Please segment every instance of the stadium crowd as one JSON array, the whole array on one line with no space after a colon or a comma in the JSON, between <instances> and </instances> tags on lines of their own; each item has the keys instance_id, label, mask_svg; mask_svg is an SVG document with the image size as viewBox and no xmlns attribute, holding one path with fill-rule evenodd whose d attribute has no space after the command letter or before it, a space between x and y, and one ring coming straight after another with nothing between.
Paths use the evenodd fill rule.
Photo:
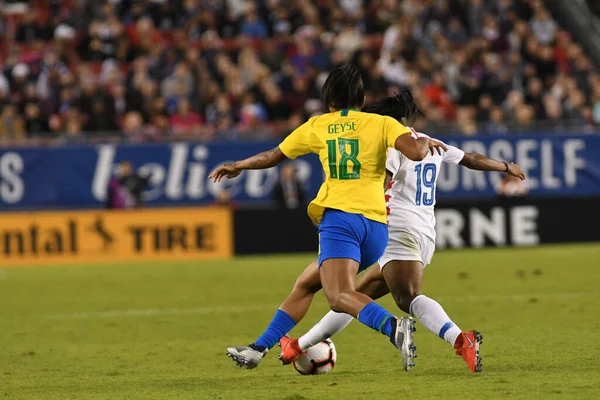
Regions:
<instances>
[{"instance_id":1,"label":"stadium crowd","mask_svg":"<svg viewBox=\"0 0 600 400\"><path fill-rule=\"evenodd\" d=\"M419 128L440 132L444 129L469 135L492 133L503 134L535 127L572 125L591 128L600 124L600 77L580 45L554 21L541 0L113 0L105 1L37 0L25 5L18 1L7 2L3 9L0 35L6 38L0 53L0 141L11 142L32 138L76 141L92 139L103 140L117 136L128 141L153 141L168 138L192 138L200 140L257 139L284 135L312 115L322 111L319 90L331 67L345 61L354 62L362 69L370 100L406 88L411 89L427 117Z\"/></svg>"}]
</instances>

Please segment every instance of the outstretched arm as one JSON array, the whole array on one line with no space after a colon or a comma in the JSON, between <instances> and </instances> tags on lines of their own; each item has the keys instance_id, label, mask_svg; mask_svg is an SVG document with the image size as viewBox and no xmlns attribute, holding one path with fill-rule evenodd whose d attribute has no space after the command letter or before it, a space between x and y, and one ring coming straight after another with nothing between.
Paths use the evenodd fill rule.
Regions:
<instances>
[{"instance_id":1,"label":"outstretched arm","mask_svg":"<svg viewBox=\"0 0 600 400\"><path fill-rule=\"evenodd\" d=\"M278 146L272 149L258 154L243 160L234 162L233 165L237 168L241 170L252 169L265 169L273 167L279 164L287 159L287 158L280 149Z\"/></svg>"},{"instance_id":2,"label":"outstretched arm","mask_svg":"<svg viewBox=\"0 0 600 400\"><path fill-rule=\"evenodd\" d=\"M517 164L498 161L494 159L487 157L477 153L465 153L463 159L458 163L470 169L484 171L492 171L505 172L522 180L525 180L525 174Z\"/></svg>"},{"instance_id":3,"label":"outstretched arm","mask_svg":"<svg viewBox=\"0 0 600 400\"><path fill-rule=\"evenodd\" d=\"M215 169L208 177L215 182L220 182L223 177L230 179L238 176L243 170L254 169L267 169L275 166L287 159L287 158L278 146L272 149L255 155L246 159L229 164L225 164Z\"/></svg>"}]
</instances>

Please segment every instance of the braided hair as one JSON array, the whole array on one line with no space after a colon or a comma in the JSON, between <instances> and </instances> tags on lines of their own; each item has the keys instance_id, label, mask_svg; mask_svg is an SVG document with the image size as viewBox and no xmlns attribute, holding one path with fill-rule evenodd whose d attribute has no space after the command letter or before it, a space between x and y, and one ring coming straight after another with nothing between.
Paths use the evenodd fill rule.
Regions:
<instances>
[{"instance_id":1,"label":"braided hair","mask_svg":"<svg viewBox=\"0 0 600 400\"><path fill-rule=\"evenodd\" d=\"M389 116L406 125L413 125L418 115L424 115L418 108L412 94L409 90L403 90L402 92L394 94L393 96L383 98L369 104L362 109L363 112Z\"/></svg>"},{"instance_id":2,"label":"braided hair","mask_svg":"<svg viewBox=\"0 0 600 400\"><path fill-rule=\"evenodd\" d=\"M343 63L331 71L323 86L322 93L322 100L324 105L333 109L338 110L349 108L360 108L364 104L365 92L364 85L360 70L354 65L347 63Z\"/></svg>"}]
</instances>

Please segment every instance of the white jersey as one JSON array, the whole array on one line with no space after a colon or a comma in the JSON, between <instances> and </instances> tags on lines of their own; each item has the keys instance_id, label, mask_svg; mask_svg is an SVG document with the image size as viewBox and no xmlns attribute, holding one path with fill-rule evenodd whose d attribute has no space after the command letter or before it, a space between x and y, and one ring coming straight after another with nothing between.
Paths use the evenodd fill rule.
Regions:
<instances>
[{"instance_id":1,"label":"white jersey","mask_svg":"<svg viewBox=\"0 0 600 400\"><path fill-rule=\"evenodd\" d=\"M385 168L393 174L392 183L386 193L388 212L388 220L390 235L394 232L401 231L423 235L435 242L435 219L434 208L436 201L436 187L439 170L442 162L457 164L464 158L464 152L456 147L447 145L448 150L440 155L436 152L432 156L430 152L422 161L416 162L407 158L400 152L394 149L389 149ZM411 129L415 137L429 137Z\"/></svg>"}]
</instances>

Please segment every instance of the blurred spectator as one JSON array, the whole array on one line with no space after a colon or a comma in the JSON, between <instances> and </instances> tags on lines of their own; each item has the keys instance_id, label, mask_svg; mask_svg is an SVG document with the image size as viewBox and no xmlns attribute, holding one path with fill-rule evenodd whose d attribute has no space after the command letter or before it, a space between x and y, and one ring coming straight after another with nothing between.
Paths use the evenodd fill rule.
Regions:
<instances>
[{"instance_id":1,"label":"blurred spectator","mask_svg":"<svg viewBox=\"0 0 600 400\"><path fill-rule=\"evenodd\" d=\"M25 87L27 86L30 72L30 68L24 63L19 63L13 67L11 72L12 76L12 81L10 85L13 94L13 98L20 99L21 95L25 92Z\"/></svg>"},{"instance_id":2,"label":"blurred spectator","mask_svg":"<svg viewBox=\"0 0 600 400\"><path fill-rule=\"evenodd\" d=\"M504 122L504 113L501 108L495 107L490 110L489 117L489 122L488 122L485 130L490 134L503 135L508 134L508 128Z\"/></svg>"},{"instance_id":3,"label":"blurred spectator","mask_svg":"<svg viewBox=\"0 0 600 400\"><path fill-rule=\"evenodd\" d=\"M51 41L53 34L53 30L47 15L43 16L36 10L32 10L23 14L23 17L18 27L15 39L20 43L30 43L36 40Z\"/></svg>"},{"instance_id":4,"label":"blurred spectator","mask_svg":"<svg viewBox=\"0 0 600 400\"><path fill-rule=\"evenodd\" d=\"M25 137L26 130L24 122L20 115L18 115L15 106L11 104L5 104L0 115L0 141L7 142L15 142L23 140Z\"/></svg>"},{"instance_id":5,"label":"blurred spectator","mask_svg":"<svg viewBox=\"0 0 600 400\"><path fill-rule=\"evenodd\" d=\"M499 196L508 198L517 197L522 197L527 194L527 190L525 182L518 178L507 174L506 173L496 187L496 192Z\"/></svg>"},{"instance_id":6,"label":"blurred spectator","mask_svg":"<svg viewBox=\"0 0 600 400\"><path fill-rule=\"evenodd\" d=\"M273 192L275 201L276 201L279 207L289 209L297 209L304 206L305 196L302 186L297 178L294 165L290 162L288 162L281 167L279 180L274 187Z\"/></svg>"},{"instance_id":7,"label":"blurred spectator","mask_svg":"<svg viewBox=\"0 0 600 400\"><path fill-rule=\"evenodd\" d=\"M84 129L91 134L98 135L109 135L116 131L117 127L114 116L113 110L109 110L105 101L99 98L94 100L91 107L91 110L87 117L87 122Z\"/></svg>"},{"instance_id":8,"label":"blurred spectator","mask_svg":"<svg viewBox=\"0 0 600 400\"><path fill-rule=\"evenodd\" d=\"M493 105L493 100L490 96L486 94L481 96L479 100L479 106L476 115L476 120L480 122L486 121L491 118L491 113Z\"/></svg>"},{"instance_id":9,"label":"blurred spectator","mask_svg":"<svg viewBox=\"0 0 600 400\"><path fill-rule=\"evenodd\" d=\"M183 62L177 64L172 74L171 74L161 83L161 92L162 96L168 99L170 98L182 96L190 96L193 89L193 78L187 65Z\"/></svg>"},{"instance_id":10,"label":"blurred spectator","mask_svg":"<svg viewBox=\"0 0 600 400\"><path fill-rule=\"evenodd\" d=\"M236 209L238 206L237 202L234 201L231 197L230 191L226 188L222 187L218 189L218 192L213 203L215 205L223 206L227 207L231 209Z\"/></svg>"},{"instance_id":11,"label":"blurred spectator","mask_svg":"<svg viewBox=\"0 0 600 400\"><path fill-rule=\"evenodd\" d=\"M600 127L600 93L597 73L584 49L568 33L563 31L540 0L325 0L321 1L245 0L117 1L31 2L21 8L28 11L15 18L14 30L4 37L0 75L0 106L11 103L17 107L4 119L22 127L27 136L45 136L38 131L48 125L49 137L64 138L68 129L73 140L97 139L100 132L134 141L153 141L168 138L169 134L204 140L256 139L282 135L312 115L323 111L319 91L331 67L346 60L357 64L362 71L369 101L408 87L428 116L420 123L425 130L437 129L472 134L536 128L532 120L552 121L552 126Z\"/></svg>"},{"instance_id":12,"label":"blurred spectator","mask_svg":"<svg viewBox=\"0 0 600 400\"><path fill-rule=\"evenodd\" d=\"M471 108L465 108L460 108L457 112L457 121L459 132L467 136L472 136L478 134L478 128L474 120L473 111Z\"/></svg>"},{"instance_id":13,"label":"blurred spectator","mask_svg":"<svg viewBox=\"0 0 600 400\"><path fill-rule=\"evenodd\" d=\"M34 103L28 103L25 107L25 126L29 137L39 136L45 134L49 131L49 127L46 119L42 116L40 108L38 104Z\"/></svg>"},{"instance_id":14,"label":"blurred spectator","mask_svg":"<svg viewBox=\"0 0 600 400\"><path fill-rule=\"evenodd\" d=\"M446 35L449 41L455 45L463 45L469 41L469 37L460 19L456 18L452 18L448 26Z\"/></svg>"},{"instance_id":15,"label":"blurred spectator","mask_svg":"<svg viewBox=\"0 0 600 400\"><path fill-rule=\"evenodd\" d=\"M515 119L518 125L521 130L525 128L532 128L535 116L533 107L529 105L524 105L519 108L516 111Z\"/></svg>"},{"instance_id":16,"label":"blurred spectator","mask_svg":"<svg viewBox=\"0 0 600 400\"><path fill-rule=\"evenodd\" d=\"M540 43L544 45L551 44L554 40L557 30L557 24L552 20L548 11L544 9L540 9L534 16L530 24L534 35L536 40Z\"/></svg>"},{"instance_id":17,"label":"blurred spectator","mask_svg":"<svg viewBox=\"0 0 600 400\"><path fill-rule=\"evenodd\" d=\"M200 129L202 122L201 116L192 110L189 102L185 97L178 102L177 111L170 119L170 128L173 135L180 136L190 136L197 132Z\"/></svg>"},{"instance_id":18,"label":"blurred spectator","mask_svg":"<svg viewBox=\"0 0 600 400\"><path fill-rule=\"evenodd\" d=\"M337 60L345 62L349 61L357 50L361 47L362 36L355 23L348 21L336 38L334 44L336 50L339 54Z\"/></svg>"},{"instance_id":19,"label":"blurred spectator","mask_svg":"<svg viewBox=\"0 0 600 400\"><path fill-rule=\"evenodd\" d=\"M132 111L125 114L123 120L123 134L129 141L134 142L139 142L144 141L145 137L145 133L142 115L138 112Z\"/></svg>"},{"instance_id":20,"label":"blurred spectator","mask_svg":"<svg viewBox=\"0 0 600 400\"><path fill-rule=\"evenodd\" d=\"M107 192L106 208L111 209L122 209L139 208L143 206L142 193L148 185L149 178L141 176L135 171L131 162L127 161L122 161L119 165L118 172L110 180Z\"/></svg>"},{"instance_id":21,"label":"blurred spectator","mask_svg":"<svg viewBox=\"0 0 600 400\"><path fill-rule=\"evenodd\" d=\"M1 71L0 72L0 100L5 99L10 95L10 87L9 82Z\"/></svg>"},{"instance_id":22,"label":"blurred spectator","mask_svg":"<svg viewBox=\"0 0 600 400\"><path fill-rule=\"evenodd\" d=\"M63 131L63 122L60 116L56 114L51 114L48 120L48 126L49 130L48 134L50 138L58 138L62 135Z\"/></svg>"},{"instance_id":23,"label":"blurred spectator","mask_svg":"<svg viewBox=\"0 0 600 400\"><path fill-rule=\"evenodd\" d=\"M284 100L283 95L280 89L269 81L267 81L262 85L262 90L264 97L265 109L268 119L272 121L280 121L288 118L293 108Z\"/></svg>"},{"instance_id":24,"label":"blurred spectator","mask_svg":"<svg viewBox=\"0 0 600 400\"><path fill-rule=\"evenodd\" d=\"M527 85L527 93L525 99L527 103L533 107L536 119L541 120L546 118L546 113L544 105L543 96L543 84L541 80L537 78L530 80Z\"/></svg>"},{"instance_id":25,"label":"blurred spectator","mask_svg":"<svg viewBox=\"0 0 600 400\"><path fill-rule=\"evenodd\" d=\"M252 38L264 38L268 35L268 31L267 27L264 22L259 19L255 10L255 6L247 6L248 9L245 16L240 29L240 33L245 36Z\"/></svg>"}]
</instances>

